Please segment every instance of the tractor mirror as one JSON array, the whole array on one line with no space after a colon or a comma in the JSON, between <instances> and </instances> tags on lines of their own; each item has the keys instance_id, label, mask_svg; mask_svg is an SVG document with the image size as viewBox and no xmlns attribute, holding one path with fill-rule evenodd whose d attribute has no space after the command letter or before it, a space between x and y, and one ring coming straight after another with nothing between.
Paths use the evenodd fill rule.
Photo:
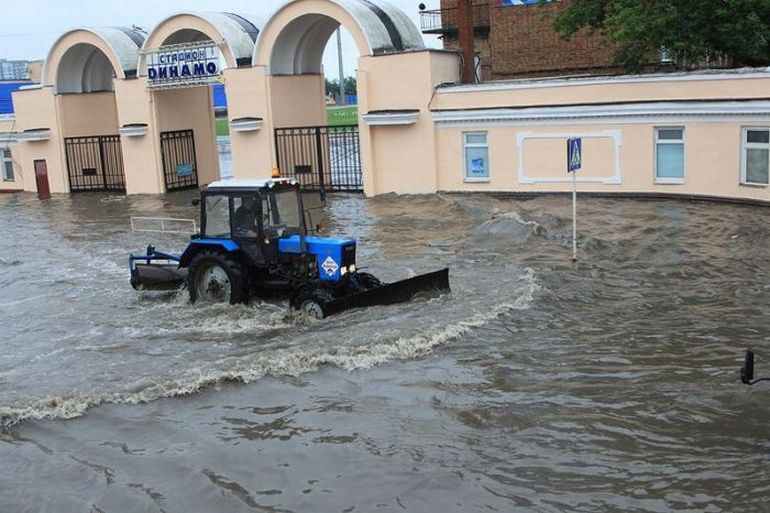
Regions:
<instances>
[{"instance_id":1,"label":"tractor mirror","mask_svg":"<svg viewBox=\"0 0 770 513\"><path fill-rule=\"evenodd\" d=\"M193 198L191 202L193 206L199 206L200 204L200 199L198 198Z\"/></svg>"},{"instance_id":2,"label":"tractor mirror","mask_svg":"<svg viewBox=\"0 0 770 513\"><path fill-rule=\"evenodd\" d=\"M750 385L754 379L754 358L755 356L753 351L747 350L745 355L744 366L741 368L740 375L742 383Z\"/></svg>"}]
</instances>

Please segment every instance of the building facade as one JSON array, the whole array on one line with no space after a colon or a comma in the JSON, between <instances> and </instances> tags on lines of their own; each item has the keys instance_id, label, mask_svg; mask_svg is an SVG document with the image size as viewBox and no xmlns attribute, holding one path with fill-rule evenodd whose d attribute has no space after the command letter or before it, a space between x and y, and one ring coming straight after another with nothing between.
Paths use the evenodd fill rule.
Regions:
<instances>
[{"instance_id":1,"label":"building facade","mask_svg":"<svg viewBox=\"0 0 770 513\"><path fill-rule=\"evenodd\" d=\"M361 190L370 196L387 193L483 192L529 194L566 192L572 188L566 169L566 139L583 138L583 168L578 177L579 191L615 195L656 195L770 202L770 72L764 69L728 70L622 76L519 79L460 85L462 59L457 51L425 49L419 30L402 11L373 0L293 0L259 23L228 13L178 13L167 18L147 34L120 28L76 29L62 35L49 52L40 84L14 92L15 117L0 128L13 143L14 183L0 181L0 188L59 193L99 190L155 194L204 185L223 176L217 157L216 115L211 92L212 84L225 84L233 174L239 178L268 178L275 168L305 184L330 190ZM355 127L327 128L321 61L325 44L340 24L350 31L359 53L357 76L360 116Z\"/></svg>"},{"instance_id":2,"label":"building facade","mask_svg":"<svg viewBox=\"0 0 770 513\"><path fill-rule=\"evenodd\" d=\"M21 81L30 79L28 68L29 62L24 60L12 60L0 59L0 81Z\"/></svg>"}]
</instances>

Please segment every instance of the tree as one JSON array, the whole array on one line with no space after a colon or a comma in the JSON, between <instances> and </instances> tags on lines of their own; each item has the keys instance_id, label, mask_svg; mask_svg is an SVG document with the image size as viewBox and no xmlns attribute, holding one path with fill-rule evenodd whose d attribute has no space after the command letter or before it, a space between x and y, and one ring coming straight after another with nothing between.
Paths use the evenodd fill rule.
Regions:
<instances>
[{"instance_id":1,"label":"tree","mask_svg":"<svg viewBox=\"0 0 770 513\"><path fill-rule=\"evenodd\" d=\"M554 29L567 40L583 28L600 32L615 44L615 61L629 72L638 72L648 63L656 61L664 48L677 64L686 68L704 66L716 59L727 60L733 67L770 65L770 0L572 0L571 4L554 19Z\"/></svg>"},{"instance_id":2,"label":"tree","mask_svg":"<svg viewBox=\"0 0 770 513\"><path fill-rule=\"evenodd\" d=\"M329 80L328 77L325 81L325 86L326 94L337 98L340 94L339 79ZM355 95L357 90L357 83L355 77L345 77L344 79L345 91L346 95Z\"/></svg>"}]
</instances>

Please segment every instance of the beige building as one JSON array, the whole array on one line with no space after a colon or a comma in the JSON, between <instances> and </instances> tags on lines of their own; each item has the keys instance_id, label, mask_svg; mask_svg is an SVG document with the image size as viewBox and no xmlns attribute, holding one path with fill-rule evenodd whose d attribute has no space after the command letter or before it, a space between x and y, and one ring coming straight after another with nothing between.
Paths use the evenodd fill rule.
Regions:
<instances>
[{"instance_id":1,"label":"beige building","mask_svg":"<svg viewBox=\"0 0 770 513\"><path fill-rule=\"evenodd\" d=\"M426 49L419 31L405 14L383 1L341 0L293 0L260 22L228 13L180 13L168 17L148 34L120 28L76 29L62 35L48 52L40 85L14 94L15 113L10 136L23 190L61 193L99 189L154 194L204 185L220 177L211 83L224 82L227 94L232 161L235 177L268 177L274 168L309 185L334 190L363 190L366 194L471 191L528 193L568 191L572 185L566 171L566 139L583 138L583 168L579 174L579 189L599 193L676 195L770 201L767 187L770 164L770 106L764 91L770 87L770 74L764 69L625 77L524 80L459 85L461 58L456 52ZM360 116L356 127L326 128L322 58L326 42L340 24L350 32L358 50L357 78Z\"/></svg>"}]
</instances>

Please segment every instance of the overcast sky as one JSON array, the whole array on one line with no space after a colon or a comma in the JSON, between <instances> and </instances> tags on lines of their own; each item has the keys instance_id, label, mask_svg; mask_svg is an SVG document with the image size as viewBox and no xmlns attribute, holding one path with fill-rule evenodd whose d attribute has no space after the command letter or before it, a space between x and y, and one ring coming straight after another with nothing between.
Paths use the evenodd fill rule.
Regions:
<instances>
[{"instance_id":1,"label":"overcast sky","mask_svg":"<svg viewBox=\"0 0 770 513\"><path fill-rule=\"evenodd\" d=\"M0 18L0 58L33 60L44 59L51 46L58 36L70 29L78 27L127 26L136 25L148 31L168 15L182 11L225 11L248 15L253 14L262 19L267 19L275 9L286 2L285 0L190 0L186 1L170 0L4 0L3 14ZM418 6L421 1L431 8L438 8L440 0L388 0L392 4L398 6L419 26ZM351 38L344 32L343 49L345 75L353 75L356 65L357 53ZM338 76L336 37L328 44L324 62L326 76L332 78ZM425 41L427 46L440 47L441 43L436 37L426 36Z\"/></svg>"}]
</instances>

